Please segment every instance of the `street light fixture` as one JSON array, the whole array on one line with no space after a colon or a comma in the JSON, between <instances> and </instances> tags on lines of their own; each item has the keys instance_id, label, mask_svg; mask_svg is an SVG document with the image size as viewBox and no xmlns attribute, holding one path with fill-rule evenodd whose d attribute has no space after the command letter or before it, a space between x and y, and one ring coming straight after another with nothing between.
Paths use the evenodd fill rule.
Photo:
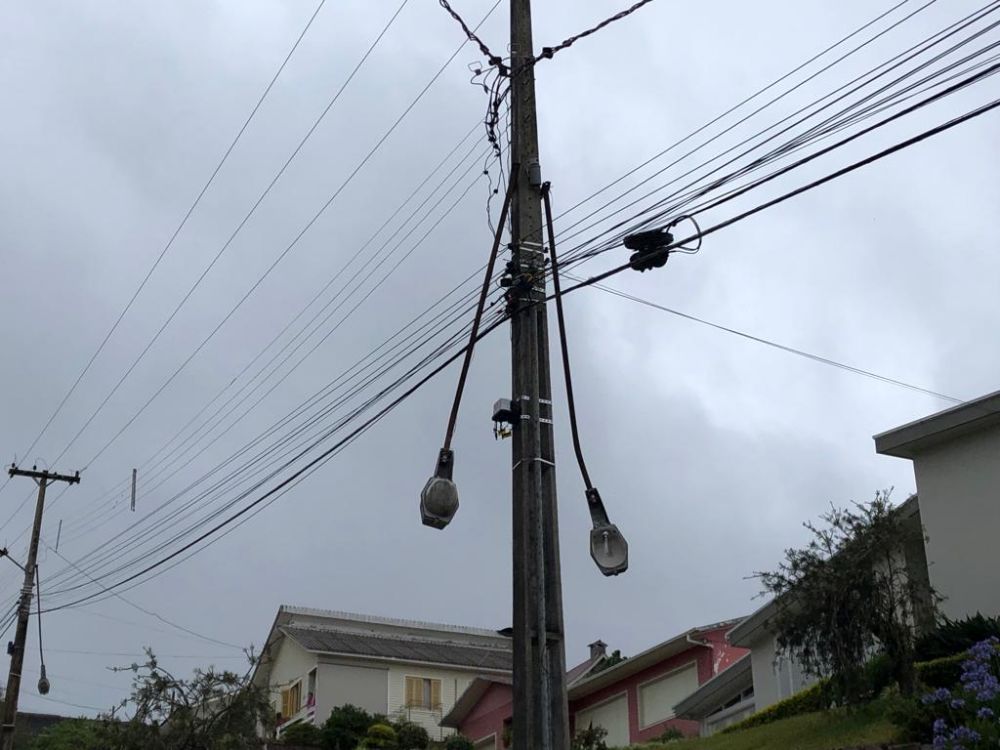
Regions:
<instances>
[{"instance_id":1,"label":"street light fixture","mask_svg":"<svg viewBox=\"0 0 1000 750\"><path fill-rule=\"evenodd\" d=\"M604 576L617 576L628 569L628 543L617 527L609 521L603 502L596 487L591 487L585 492L593 524L590 536L590 549L592 558Z\"/></svg>"},{"instance_id":2,"label":"street light fixture","mask_svg":"<svg viewBox=\"0 0 1000 750\"><path fill-rule=\"evenodd\" d=\"M454 459L453 451L449 449L442 449L439 453L437 464L434 474L426 483L421 493L420 508L422 524L441 530L448 525L459 508L459 500L457 487L452 480L452 475Z\"/></svg>"}]
</instances>

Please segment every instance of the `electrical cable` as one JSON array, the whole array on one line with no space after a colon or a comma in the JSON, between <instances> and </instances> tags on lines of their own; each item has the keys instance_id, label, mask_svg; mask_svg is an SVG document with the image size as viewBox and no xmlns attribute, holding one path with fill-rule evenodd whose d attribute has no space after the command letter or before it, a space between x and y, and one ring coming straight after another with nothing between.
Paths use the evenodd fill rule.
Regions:
<instances>
[{"instance_id":1,"label":"electrical cable","mask_svg":"<svg viewBox=\"0 0 1000 750\"><path fill-rule=\"evenodd\" d=\"M167 242L127 303L68 391L52 413L25 453L29 454L47 430L100 354L180 233L210 187L258 111L325 4L326 0L319 0L315 9L289 51L284 58L235 136ZM8 519L0 529L10 523Z\"/></svg>"},{"instance_id":2,"label":"electrical cable","mask_svg":"<svg viewBox=\"0 0 1000 750\"><path fill-rule=\"evenodd\" d=\"M101 403L60 454L56 461L60 460L92 422L167 328L201 283L229 247L296 157L343 92L363 64L398 16L408 0L404 0L355 68L321 114L316 120L239 224L202 272L158 330ZM293 247L313 222L312 221L300 235L285 250L251 289L247 296L254 291L275 266ZM245 300L245 296L224 319L208 338L211 338ZM351 179L367 162L384 140L383 138L351 176ZM390 132L398 125L398 120Z\"/></svg>"},{"instance_id":3,"label":"electrical cable","mask_svg":"<svg viewBox=\"0 0 1000 750\"><path fill-rule=\"evenodd\" d=\"M903 381L850 365L800 349L786 345L704 319L636 296L615 288L595 283L594 288L630 301L758 343L810 360L923 394L955 404L962 404L964 400ZM578 281L584 281L570 274L563 274L568 278Z\"/></svg>"},{"instance_id":4,"label":"electrical cable","mask_svg":"<svg viewBox=\"0 0 1000 750\"><path fill-rule=\"evenodd\" d=\"M559 263L556 248L556 240L553 225L551 201L551 184L547 182L542 185L542 196L549 242L550 264L553 293L557 315L557 321L570 427L573 446L579 468L586 490L592 490L593 486L586 465L580 442L575 403L561 290Z\"/></svg>"},{"instance_id":5,"label":"electrical cable","mask_svg":"<svg viewBox=\"0 0 1000 750\"><path fill-rule=\"evenodd\" d=\"M483 283L469 335L469 341L466 347L446 431L442 454L450 450L466 380L471 362L485 305L493 278L495 265L508 213L517 181L517 169L515 168L508 186L487 264Z\"/></svg>"}]
</instances>

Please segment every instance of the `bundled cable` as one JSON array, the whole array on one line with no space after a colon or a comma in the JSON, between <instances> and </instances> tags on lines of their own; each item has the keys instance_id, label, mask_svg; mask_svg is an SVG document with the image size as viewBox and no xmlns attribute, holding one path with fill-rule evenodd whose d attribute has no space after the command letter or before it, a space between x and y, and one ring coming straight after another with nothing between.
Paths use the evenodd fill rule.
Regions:
<instances>
[{"instance_id":1,"label":"bundled cable","mask_svg":"<svg viewBox=\"0 0 1000 750\"><path fill-rule=\"evenodd\" d=\"M592 484L580 443L562 299L551 204L551 185L547 182L542 185L542 192L551 261L551 270L563 368L573 447L586 490L585 493L593 525L591 532L591 555L604 576L618 575L628 569L628 548L627 541L615 525L611 524L598 490Z\"/></svg>"},{"instance_id":2,"label":"bundled cable","mask_svg":"<svg viewBox=\"0 0 1000 750\"><path fill-rule=\"evenodd\" d=\"M494 271L496 260L513 194L516 189L518 169L515 164L508 186L484 276L483 284L477 305L450 414L443 446L439 453L434 475L429 479L421 493L420 509L422 521L425 525L440 529L446 527L457 511L459 503L457 488L452 478L454 457L451 445L464 389Z\"/></svg>"}]
</instances>

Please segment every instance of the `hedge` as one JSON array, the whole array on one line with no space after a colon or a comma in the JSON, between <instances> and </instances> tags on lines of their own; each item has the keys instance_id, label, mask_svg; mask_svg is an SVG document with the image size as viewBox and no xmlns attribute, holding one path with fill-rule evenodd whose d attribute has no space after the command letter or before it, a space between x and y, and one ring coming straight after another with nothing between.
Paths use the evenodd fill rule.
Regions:
<instances>
[{"instance_id":1,"label":"hedge","mask_svg":"<svg viewBox=\"0 0 1000 750\"><path fill-rule=\"evenodd\" d=\"M825 681L820 681L810 687L753 714L741 721L722 729L720 733L728 733L754 727L801 714L819 711L828 708L828 700Z\"/></svg>"}]
</instances>

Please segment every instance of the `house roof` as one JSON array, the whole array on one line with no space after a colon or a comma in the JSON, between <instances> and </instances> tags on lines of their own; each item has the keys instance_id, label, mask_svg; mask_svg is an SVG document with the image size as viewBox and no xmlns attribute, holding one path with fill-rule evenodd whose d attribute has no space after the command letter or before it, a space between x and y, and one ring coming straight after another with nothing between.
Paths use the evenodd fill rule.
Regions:
<instances>
[{"instance_id":1,"label":"house roof","mask_svg":"<svg viewBox=\"0 0 1000 750\"><path fill-rule=\"evenodd\" d=\"M1000 390L879 434L874 436L876 453L912 459L920 452L943 442L991 427L1000 426Z\"/></svg>"},{"instance_id":2,"label":"house roof","mask_svg":"<svg viewBox=\"0 0 1000 750\"><path fill-rule=\"evenodd\" d=\"M475 635L498 638L497 631L488 629L407 619L386 617L354 613L344 611L314 608L283 604L279 608L279 618L282 614L292 617L297 615L302 616L335 620L346 620L361 624L383 625L459 634Z\"/></svg>"},{"instance_id":3,"label":"house roof","mask_svg":"<svg viewBox=\"0 0 1000 750\"><path fill-rule=\"evenodd\" d=\"M721 706L753 686L751 655L747 653L727 668L704 683L699 688L674 706L676 717L697 720L701 720L713 713Z\"/></svg>"},{"instance_id":4,"label":"house roof","mask_svg":"<svg viewBox=\"0 0 1000 750\"><path fill-rule=\"evenodd\" d=\"M464 667L484 671L509 671L511 667L511 641L492 630L405 619L380 617L333 610L281 605L270 629L252 678L256 685L267 681L280 644L287 638L312 653L338 655L350 658L366 658L390 661L405 661Z\"/></svg>"},{"instance_id":5,"label":"house roof","mask_svg":"<svg viewBox=\"0 0 1000 750\"><path fill-rule=\"evenodd\" d=\"M401 636L375 635L333 629L286 626L279 630L309 652L339 655L468 667L485 670L509 671L512 667L512 652L508 649L469 645L459 642Z\"/></svg>"},{"instance_id":6,"label":"house roof","mask_svg":"<svg viewBox=\"0 0 1000 750\"><path fill-rule=\"evenodd\" d=\"M693 647L709 647L696 639L700 634L732 625L739 620L728 620L688 630L634 656L628 658L615 665L584 678L568 687L568 698L578 699L630 676L673 656Z\"/></svg>"},{"instance_id":7,"label":"house roof","mask_svg":"<svg viewBox=\"0 0 1000 750\"><path fill-rule=\"evenodd\" d=\"M601 654L593 656L568 670L566 676L566 683L569 687L574 683L582 679L600 662L606 659L606 655Z\"/></svg>"},{"instance_id":8,"label":"house roof","mask_svg":"<svg viewBox=\"0 0 1000 750\"><path fill-rule=\"evenodd\" d=\"M464 720L485 694L492 685L512 685L512 677L495 675L487 676L483 675L475 678L460 696L450 711L440 720L439 725L444 727L459 728Z\"/></svg>"}]
</instances>

